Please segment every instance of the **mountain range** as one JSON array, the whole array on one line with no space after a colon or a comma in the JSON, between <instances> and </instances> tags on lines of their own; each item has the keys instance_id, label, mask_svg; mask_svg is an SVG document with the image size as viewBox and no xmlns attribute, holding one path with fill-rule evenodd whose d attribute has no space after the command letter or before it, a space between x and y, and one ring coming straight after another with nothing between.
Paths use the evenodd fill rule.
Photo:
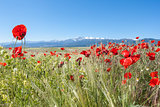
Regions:
<instances>
[{"instance_id":1,"label":"mountain range","mask_svg":"<svg viewBox=\"0 0 160 107\"><path fill-rule=\"evenodd\" d=\"M63 40L59 40L43 41L26 41L25 43L25 47L88 47L95 44L101 43L106 44L110 42L115 43L122 43L122 39L125 43L126 44L135 44L136 42L137 41L143 40L142 39L136 40L137 39L126 39L128 38L120 39L107 39L103 38L87 37L78 37L76 38ZM7 42L9 43L0 43L1 46L5 47L9 47L14 46L14 43L13 43ZM144 41L145 39L145 42L150 42L151 40L155 40L155 42L156 44L159 40L160 42L160 39L148 38L143 38ZM16 45L17 46L19 46L23 43L19 43L19 41Z\"/></svg>"}]
</instances>

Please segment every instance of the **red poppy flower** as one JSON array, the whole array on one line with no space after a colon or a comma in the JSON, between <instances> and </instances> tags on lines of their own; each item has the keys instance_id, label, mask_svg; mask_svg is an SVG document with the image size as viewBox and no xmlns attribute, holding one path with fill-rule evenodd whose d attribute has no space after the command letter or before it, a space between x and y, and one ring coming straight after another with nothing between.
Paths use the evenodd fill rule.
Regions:
<instances>
[{"instance_id":1,"label":"red poppy flower","mask_svg":"<svg viewBox=\"0 0 160 107\"><path fill-rule=\"evenodd\" d=\"M157 46L160 46L160 41L158 41Z\"/></svg>"},{"instance_id":2,"label":"red poppy flower","mask_svg":"<svg viewBox=\"0 0 160 107\"><path fill-rule=\"evenodd\" d=\"M127 78L131 79L132 75L129 71L128 73L125 73L124 76L125 79L129 79Z\"/></svg>"},{"instance_id":3,"label":"red poppy flower","mask_svg":"<svg viewBox=\"0 0 160 107\"><path fill-rule=\"evenodd\" d=\"M123 47L119 47L118 50L121 50L122 48Z\"/></svg>"},{"instance_id":4,"label":"red poppy flower","mask_svg":"<svg viewBox=\"0 0 160 107\"><path fill-rule=\"evenodd\" d=\"M151 43L154 43L155 41L156 40L152 40Z\"/></svg>"},{"instance_id":5,"label":"red poppy flower","mask_svg":"<svg viewBox=\"0 0 160 107\"><path fill-rule=\"evenodd\" d=\"M44 56L46 56L46 53L44 53Z\"/></svg>"},{"instance_id":6,"label":"red poppy flower","mask_svg":"<svg viewBox=\"0 0 160 107\"><path fill-rule=\"evenodd\" d=\"M84 78L84 75L80 75L79 77L80 79Z\"/></svg>"},{"instance_id":7,"label":"red poppy flower","mask_svg":"<svg viewBox=\"0 0 160 107\"><path fill-rule=\"evenodd\" d=\"M68 56L71 54L68 53L64 54L64 58L68 57Z\"/></svg>"},{"instance_id":8,"label":"red poppy flower","mask_svg":"<svg viewBox=\"0 0 160 107\"><path fill-rule=\"evenodd\" d=\"M3 63L3 66L6 66L7 64L8 63Z\"/></svg>"},{"instance_id":9,"label":"red poppy flower","mask_svg":"<svg viewBox=\"0 0 160 107\"><path fill-rule=\"evenodd\" d=\"M25 57L21 58L24 60L27 58Z\"/></svg>"},{"instance_id":10,"label":"red poppy flower","mask_svg":"<svg viewBox=\"0 0 160 107\"><path fill-rule=\"evenodd\" d=\"M82 57L79 57L76 61L76 62L80 61L81 62L82 61Z\"/></svg>"},{"instance_id":11,"label":"red poppy flower","mask_svg":"<svg viewBox=\"0 0 160 107\"><path fill-rule=\"evenodd\" d=\"M66 50L63 48L61 48L61 50Z\"/></svg>"},{"instance_id":12,"label":"red poppy flower","mask_svg":"<svg viewBox=\"0 0 160 107\"><path fill-rule=\"evenodd\" d=\"M151 54L150 52L145 54L147 54L147 57L148 55L150 60L155 60L155 53L152 52Z\"/></svg>"},{"instance_id":13,"label":"red poppy flower","mask_svg":"<svg viewBox=\"0 0 160 107\"><path fill-rule=\"evenodd\" d=\"M96 49L96 53L100 52L101 50L102 49L98 48Z\"/></svg>"},{"instance_id":14,"label":"red poppy flower","mask_svg":"<svg viewBox=\"0 0 160 107\"><path fill-rule=\"evenodd\" d=\"M109 52L107 49L103 49L102 52L103 53L107 55Z\"/></svg>"},{"instance_id":15,"label":"red poppy flower","mask_svg":"<svg viewBox=\"0 0 160 107\"><path fill-rule=\"evenodd\" d=\"M12 52L12 53L17 54L21 53L22 51L22 46L18 47L15 47L13 51Z\"/></svg>"},{"instance_id":16,"label":"red poppy flower","mask_svg":"<svg viewBox=\"0 0 160 107\"><path fill-rule=\"evenodd\" d=\"M140 54L135 54L137 55L133 55L131 56L133 63L136 63L140 58Z\"/></svg>"},{"instance_id":17,"label":"red poppy flower","mask_svg":"<svg viewBox=\"0 0 160 107\"><path fill-rule=\"evenodd\" d=\"M96 46L96 45L94 45L90 47L92 48L90 49L94 49Z\"/></svg>"},{"instance_id":18,"label":"red poppy flower","mask_svg":"<svg viewBox=\"0 0 160 107\"><path fill-rule=\"evenodd\" d=\"M68 61L71 57L69 53L65 53L67 54L64 54L64 58L68 58Z\"/></svg>"},{"instance_id":19,"label":"red poppy flower","mask_svg":"<svg viewBox=\"0 0 160 107\"><path fill-rule=\"evenodd\" d=\"M106 59L103 61L107 63L108 61L110 64L111 60L110 59Z\"/></svg>"},{"instance_id":20,"label":"red poppy flower","mask_svg":"<svg viewBox=\"0 0 160 107\"><path fill-rule=\"evenodd\" d=\"M127 80L127 79L123 80L122 81L122 85L126 84Z\"/></svg>"},{"instance_id":21,"label":"red poppy flower","mask_svg":"<svg viewBox=\"0 0 160 107\"><path fill-rule=\"evenodd\" d=\"M160 50L160 48L156 48L158 49L154 52L159 52Z\"/></svg>"},{"instance_id":22,"label":"red poppy flower","mask_svg":"<svg viewBox=\"0 0 160 107\"><path fill-rule=\"evenodd\" d=\"M9 50L13 49L11 48L10 46Z\"/></svg>"},{"instance_id":23,"label":"red poppy flower","mask_svg":"<svg viewBox=\"0 0 160 107\"><path fill-rule=\"evenodd\" d=\"M18 39L16 40L21 40L25 37L27 30L26 26L21 24L22 25L18 25L14 27L12 31L14 38Z\"/></svg>"},{"instance_id":24,"label":"red poppy flower","mask_svg":"<svg viewBox=\"0 0 160 107\"><path fill-rule=\"evenodd\" d=\"M107 49L105 47L105 46L106 45L101 43L101 48L100 46L101 50Z\"/></svg>"},{"instance_id":25,"label":"red poppy flower","mask_svg":"<svg viewBox=\"0 0 160 107\"><path fill-rule=\"evenodd\" d=\"M144 42L146 40L141 40L141 42Z\"/></svg>"},{"instance_id":26,"label":"red poppy flower","mask_svg":"<svg viewBox=\"0 0 160 107\"><path fill-rule=\"evenodd\" d=\"M55 50L53 54L52 50L50 53L52 57L53 56L56 55L56 51Z\"/></svg>"},{"instance_id":27,"label":"red poppy flower","mask_svg":"<svg viewBox=\"0 0 160 107\"><path fill-rule=\"evenodd\" d=\"M62 62L61 60L60 64L64 64L63 60Z\"/></svg>"},{"instance_id":28,"label":"red poppy flower","mask_svg":"<svg viewBox=\"0 0 160 107\"><path fill-rule=\"evenodd\" d=\"M108 72L112 69L110 68L108 68L107 71Z\"/></svg>"},{"instance_id":29,"label":"red poppy flower","mask_svg":"<svg viewBox=\"0 0 160 107\"><path fill-rule=\"evenodd\" d=\"M142 49L148 49L149 48L148 43L142 43L140 44Z\"/></svg>"},{"instance_id":30,"label":"red poppy flower","mask_svg":"<svg viewBox=\"0 0 160 107\"><path fill-rule=\"evenodd\" d=\"M139 39L139 37L136 37L136 39Z\"/></svg>"},{"instance_id":31,"label":"red poppy flower","mask_svg":"<svg viewBox=\"0 0 160 107\"><path fill-rule=\"evenodd\" d=\"M149 60L155 60L155 57L149 57Z\"/></svg>"},{"instance_id":32,"label":"red poppy flower","mask_svg":"<svg viewBox=\"0 0 160 107\"><path fill-rule=\"evenodd\" d=\"M126 58L129 57L130 54L128 50L125 50L120 53Z\"/></svg>"},{"instance_id":33,"label":"red poppy flower","mask_svg":"<svg viewBox=\"0 0 160 107\"><path fill-rule=\"evenodd\" d=\"M29 53L27 51L23 51L23 53Z\"/></svg>"},{"instance_id":34,"label":"red poppy flower","mask_svg":"<svg viewBox=\"0 0 160 107\"><path fill-rule=\"evenodd\" d=\"M125 69L129 67L127 66L130 66L133 62L132 58L130 57L126 58L124 58L120 60L120 64L124 66Z\"/></svg>"},{"instance_id":35,"label":"red poppy flower","mask_svg":"<svg viewBox=\"0 0 160 107\"><path fill-rule=\"evenodd\" d=\"M156 70L155 72L151 72L150 75L152 78L157 77L158 79L158 72Z\"/></svg>"},{"instance_id":36,"label":"red poppy flower","mask_svg":"<svg viewBox=\"0 0 160 107\"><path fill-rule=\"evenodd\" d=\"M133 55L133 53L137 51L137 47L135 47L131 50L131 54L130 56L130 52L127 50L122 51L121 54L126 58L121 59L120 61L121 65L123 65L125 69L129 67L127 66L131 66L129 65L136 63L140 58L140 54Z\"/></svg>"},{"instance_id":37,"label":"red poppy flower","mask_svg":"<svg viewBox=\"0 0 160 107\"><path fill-rule=\"evenodd\" d=\"M1 63L0 61L0 65L3 65L2 61Z\"/></svg>"},{"instance_id":38,"label":"red poppy flower","mask_svg":"<svg viewBox=\"0 0 160 107\"><path fill-rule=\"evenodd\" d=\"M133 55L136 51L137 53L138 46L134 46L130 51L131 51L131 55Z\"/></svg>"},{"instance_id":39,"label":"red poppy flower","mask_svg":"<svg viewBox=\"0 0 160 107\"><path fill-rule=\"evenodd\" d=\"M157 78L152 78L150 81L149 85L152 87L156 86L154 85L159 85L159 79Z\"/></svg>"},{"instance_id":40,"label":"red poppy flower","mask_svg":"<svg viewBox=\"0 0 160 107\"><path fill-rule=\"evenodd\" d=\"M31 55L31 57L35 57L35 55Z\"/></svg>"},{"instance_id":41,"label":"red poppy flower","mask_svg":"<svg viewBox=\"0 0 160 107\"><path fill-rule=\"evenodd\" d=\"M100 53L96 53L96 55L98 58L101 54Z\"/></svg>"},{"instance_id":42,"label":"red poppy flower","mask_svg":"<svg viewBox=\"0 0 160 107\"><path fill-rule=\"evenodd\" d=\"M61 61L59 65L58 64L58 68L60 68L64 65L64 61Z\"/></svg>"},{"instance_id":43,"label":"red poppy flower","mask_svg":"<svg viewBox=\"0 0 160 107\"><path fill-rule=\"evenodd\" d=\"M58 55L62 55L62 53L58 53Z\"/></svg>"},{"instance_id":44,"label":"red poppy flower","mask_svg":"<svg viewBox=\"0 0 160 107\"><path fill-rule=\"evenodd\" d=\"M6 63L4 63L0 62L0 65L5 66L8 64Z\"/></svg>"},{"instance_id":45,"label":"red poppy flower","mask_svg":"<svg viewBox=\"0 0 160 107\"><path fill-rule=\"evenodd\" d=\"M70 75L70 80L74 81L74 76L72 75Z\"/></svg>"},{"instance_id":46,"label":"red poppy flower","mask_svg":"<svg viewBox=\"0 0 160 107\"><path fill-rule=\"evenodd\" d=\"M89 57L91 53L90 51L83 51L79 54L82 54L86 56L84 57Z\"/></svg>"},{"instance_id":47,"label":"red poppy flower","mask_svg":"<svg viewBox=\"0 0 160 107\"><path fill-rule=\"evenodd\" d=\"M117 55L118 53L118 49L117 48L113 48L109 51L113 53L113 55Z\"/></svg>"},{"instance_id":48,"label":"red poppy flower","mask_svg":"<svg viewBox=\"0 0 160 107\"><path fill-rule=\"evenodd\" d=\"M41 61L37 61L37 63L41 63Z\"/></svg>"},{"instance_id":49,"label":"red poppy flower","mask_svg":"<svg viewBox=\"0 0 160 107\"><path fill-rule=\"evenodd\" d=\"M12 58L16 58L17 57L23 56L22 50L22 46L18 47L15 47L13 51L12 50L13 55L12 53Z\"/></svg>"}]
</instances>

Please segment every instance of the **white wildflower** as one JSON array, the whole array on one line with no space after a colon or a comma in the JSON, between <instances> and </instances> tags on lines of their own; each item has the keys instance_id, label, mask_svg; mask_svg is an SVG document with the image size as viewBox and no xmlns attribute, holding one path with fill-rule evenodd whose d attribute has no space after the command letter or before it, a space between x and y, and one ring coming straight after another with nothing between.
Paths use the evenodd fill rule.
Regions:
<instances>
[{"instance_id":1,"label":"white wildflower","mask_svg":"<svg viewBox=\"0 0 160 107\"><path fill-rule=\"evenodd\" d=\"M17 70L17 68L14 68L13 71L16 72Z\"/></svg>"},{"instance_id":2,"label":"white wildflower","mask_svg":"<svg viewBox=\"0 0 160 107\"><path fill-rule=\"evenodd\" d=\"M137 78L136 80L138 83L139 79L139 78Z\"/></svg>"},{"instance_id":3,"label":"white wildflower","mask_svg":"<svg viewBox=\"0 0 160 107\"><path fill-rule=\"evenodd\" d=\"M150 68L146 68L147 72L149 69Z\"/></svg>"},{"instance_id":4,"label":"white wildflower","mask_svg":"<svg viewBox=\"0 0 160 107\"><path fill-rule=\"evenodd\" d=\"M5 53L4 52L4 50L1 50L1 54Z\"/></svg>"}]
</instances>

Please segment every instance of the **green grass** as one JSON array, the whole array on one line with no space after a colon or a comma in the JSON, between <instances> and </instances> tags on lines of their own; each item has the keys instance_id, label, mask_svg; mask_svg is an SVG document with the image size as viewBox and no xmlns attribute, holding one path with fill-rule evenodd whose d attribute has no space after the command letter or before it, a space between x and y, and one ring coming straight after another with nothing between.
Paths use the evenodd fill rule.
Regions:
<instances>
[{"instance_id":1,"label":"green grass","mask_svg":"<svg viewBox=\"0 0 160 107\"><path fill-rule=\"evenodd\" d=\"M160 65L159 61L160 57L160 53L156 53L156 58L154 61L150 61L146 54L150 49L139 49L136 53L142 54L138 62L130 66L125 70L123 66L119 62L123 57L120 55L115 55L111 57L107 55L103 56L106 58L111 59L112 64L106 63L104 62L104 58L101 56L98 58L92 54L89 58L85 57L86 56L80 54L76 55L75 54L71 55L71 59L64 58L64 53L71 53L77 49L79 54L83 50L89 49L89 47L85 48L81 47L77 48L68 47L63 51L58 48L25 48L24 50L28 52L25 56L26 58L25 60L18 58L10 58L12 51L8 50L0 53L0 62L6 62L7 66L0 66L0 106L10 106L15 107L19 106L44 107L83 107L128 107L151 106L160 106L160 99L159 97L160 93L159 86L152 87L148 85L151 78L150 75L151 72L156 71L160 72ZM124 80L124 73L131 72L132 74L132 78L127 80L126 84L122 85L122 80ZM63 56L51 56L50 51L58 53L61 52ZM82 56L82 61L80 67L76 59ZM59 67L61 61L65 61L63 67ZM74 80L69 79L71 75L74 76ZM111 67L110 72L107 72L107 68ZM35 54L35 57L30 57L31 54ZM78 77L84 75L83 79ZM43 53L48 54L44 57ZM37 63L37 61L41 61L41 63ZM121 51L119 49L119 54Z\"/></svg>"}]
</instances>

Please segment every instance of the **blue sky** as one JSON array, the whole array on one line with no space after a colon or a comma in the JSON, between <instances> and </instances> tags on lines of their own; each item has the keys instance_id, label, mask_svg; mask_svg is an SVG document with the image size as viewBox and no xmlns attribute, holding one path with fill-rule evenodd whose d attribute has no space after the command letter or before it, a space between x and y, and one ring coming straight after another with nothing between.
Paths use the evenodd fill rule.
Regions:
<instances>
[{"instance_id":1,"label":"blue sky","mask_svg":"<svg viewBox=\"0 0 160 107\"><path fill-rule=\"evenodd\" d=\"M52 40L60 40L82 36L94 37L113 38L135 38L136 36L140 36L140 38L150 38L148 37L160 38L160 0L0 0L0 42L7 42L13 40L12 31L13 27L17 25L22 24L26 25L28 32L27 30L26 40L33 41L39 41L43 40L47 41Z\"/></svg>"}]
</instances>

